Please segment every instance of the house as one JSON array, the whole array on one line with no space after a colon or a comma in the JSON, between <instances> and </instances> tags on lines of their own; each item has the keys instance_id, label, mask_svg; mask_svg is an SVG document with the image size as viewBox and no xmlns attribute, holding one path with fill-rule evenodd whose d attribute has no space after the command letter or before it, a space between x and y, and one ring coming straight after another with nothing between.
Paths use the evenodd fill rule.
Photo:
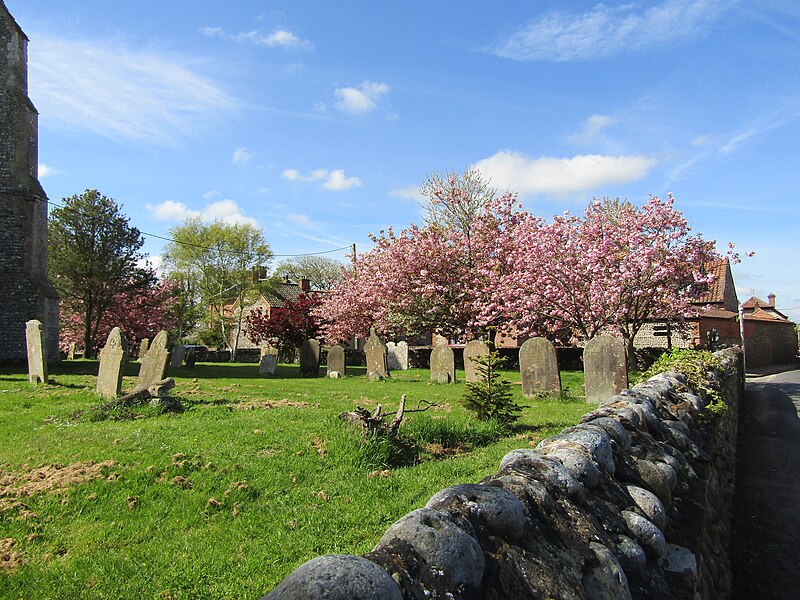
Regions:
<instances>
[{"instance_id":1,"label":"house","mask_svg":"<svg viewBox=\"0 0 800 600\"><path fill-rule=\"evenodd\" d=\"M768 303L754 297L739 305L729 261L727 258L704 265L704 269L714 275L707 292L695 301L692 316L687 319L687 329L683 332L671 331L666 322L657 320L645 324L637 335L634 344L636 348L704 348L723 345L741 345L743 331L746 362L749 367L763 366L793 361L799 347L794 323L775 307L775 294L770 294ZM739 318L740 310L744 318L742 327Z\"/></svg>"},{"instance_id":2,"label":"house","mask_svg":"<svg viewBox=\"0 0 800 600\"><path fill-rule=\"evenodd\" d=\"M787 316L776 308L776 298L774 294L769 294L767 303L756 297L752 297L741 305L744 318L745 360L748 367L764 366L773 364L788 363L795 360L798 350L798 341L795 323L789 320Z\"/></svg>"},{"instance_id":3,"label":"house","mask_svg":"<svg viewBox=\"0 0 800 600\"><path fill-rule=\"evenodd\" d=\"M728 258L704 264L704 273L713 275L707 291L692 303L691 315L687 319L682 329L658 319L645 323L635 337L633 345L637 348L695 348L708 347L710 340L719 345L741 345L741 332L739 324L739 303Z\"/></svg>"},{"instance_id":4,"label":"house","mask_svg":"<svg viewBox=\"0 0 800 600\"><path fill-rule=\"evenodd\" d=\"M318 293L311 289L310 280L303 278L299 283L293 282L286 276L282 281L278 282L267 292L259 294L255 301L245 307L242 316L244 321L248 314L259 308L269 317L272 310L281 308L287 303L297 301L302 294L309 294ZM243 349L256 349L260 346L251 341L243 330L238 340L237 351ZM228 314L238 315L239 302L236 300L231 302L225 309ZM234 323L231 328L230 335L230 344L232 348L237 340L238 325Z\"/></svg>"}]
</instances>

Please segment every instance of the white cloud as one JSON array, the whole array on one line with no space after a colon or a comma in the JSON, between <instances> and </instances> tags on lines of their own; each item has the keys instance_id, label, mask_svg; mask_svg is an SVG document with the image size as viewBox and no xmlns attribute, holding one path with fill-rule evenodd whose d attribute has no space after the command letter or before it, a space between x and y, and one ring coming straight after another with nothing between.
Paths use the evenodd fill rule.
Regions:
<instances>
[{"instance_id":1,"label":"white cloud","mask_svg":"<svg viewBox=\"0 0 800 600\"><path fill-rule=\"evenodd\" d=\"M390 190L390 196L392 197L410 200L420 201L424 199L420 192L419 186L410 185L402 188L397 188Z\"/></svg>"},{"instance_id":2,"label":"white cloud","mask_svg":"<svg viewBox=\"0 0 800 600\"><path fill-rule=\"evenodd\" d=\"M587 191L596 191L600 186L630 182L643 178L656 163L654 159L639 155L626 156L578 155L571 158L540 157L532 158L522 154L504 151L477 162L475 166L497 187L518 193L522 197L544 194L564 194Z\"/></svg>"},{"instance_id":3,"label":"white cloud","mask_svg":"<svg viewBox=\"0 0 800 600\"><path fill-rule=\"evenodd\" d=\"M30 94L40 113L47 116L47 121L78 132L89 131L115 140L142 142L159 145L176 145L181 138L198 135L221 115L233 109L234 101L222 88L196 71L191 59L168 55L152 49L135 49L104 41L64 39L40 34L29 56Z\"/></svg>"},{"instance_id":4,"label":"white cloud","mask_svg":"<svg viewBox=\"0 0 800 600\"><path fill-rule=\"evenodd\" d=\"M268 34L256 30L232 34L228 34L222 27L202 27L199 32L208 37L227 39L240 43L244 43L273 48L275 47L290 50L311 50L314 46L312 42L300 38L293 33L289 31L281 29L277 29Z\"/></svg>"},{"instance_id":5,"label":"white cloud","mask_svg":"<svg viewBox=\"0 0 800 600\"><path fill-rule=\"evenodd\" d=\"M236 202L230 199L223 199L206 205L205 209L199 210L190 209L182 202L168 200L156 205L147 204L146 209L151 212L157 220L178 222L182 222L189 218L199 218L204 222L222 221L227 223L242 224L250 224L259 228L261 226L255 218L245 216Z\"/></svg>"},{"instance_id":6,"label":"white cloud","mask_svg":"<svg viewBox=\"0 0 800 600\"><path fill-rule=\"evenodd\" d=\"M306 226L310 224L310 219L308 215L295 213L289 213L286 218L291 222L297 225Z\"/></svg>"},{"instance_id":7,"label":"white cloud","mask_svg":"<svg viewBox=\"0 0 800 600\"><path fill-rule=\"evenodd\" d=\"M232 156L232 163L245 163L251 160L255 154L248 151L244 148L239 147L235 150Z\"/></svg>"},{"instance_id":8,"label":"white cloud","mask_svg":"<svg viewBox=\"0 0 800 600\"><path fill-rule=\"evenodd\" d=\"M44 163L38 163L38 178L40 179L56 174L60 173L62 172Z\"/></svg>"},{"instance_id":9,"label":"white cloud","mask_svg":"<svg viewBox=\"0 0 800 600\"><path fill-rule=\"evenodd\" d=\"M711 24L727 9L730 3L719 0L665 0L654 6L630 3L614 7L599 3L589 11L579 14L569 14L562 12L552 12L528 24L493 50L496 55L519 60L540 60L559 61L593 60L631 51L635 51L663 46L665 38L672 44L684 40L698 37L710 28Z\"/></svg>"},{"instance_id":10,"label":"white cloud","mask_svg":"<svg viewBox=\"0 0 800 600\"><path fill-rule=\"evenodd\" d=\"M389 86L384 83L377 83L364 81L359 88L349 87L335 89L335 94L337 99L336 106L339 110L352 114L363 114L372 111L377 107L381 97L389 92Z\"/></svg>"},{"instance_id":11,"label":"white cloud","mask_svg":"<svg viewBox=\"0 0 800 600\"><path fill-rule=\"evenodd\" d=\"M568 137L570 140L577 143L594 143L600 135L611 125L615 122L614 118L608 115L594 114L587 118L581 131Z\"/></svg>"},{"instance_id":12,"label":"white cloud","mask_svg":"<svg viewBox=\"0 0 800 600\"><path fill-rule=\"evenodd\" d=\"M287 169L282 172L282 176L286 179L291 181L312 182L323 181L322 186L325 189L335 191L344 191L353 187L357 187L363 184L362 180L357 177L347 177L343 169L338 169L330 171L326 169L318 169L313 171L308 175L304 176L298 171L294 169Z\"/></svg>"},{"instance_id":13,"label":"white cloud","mask_svg":"<svg viewBox=\"0 0 800 600\"><path fill-rule=\"evenodd\" d=\"M355 187L361 186L363 182L358 177L346 177L344 171L339 169L331 172L323 185L325 189L336 191L343 191Z\"/></svg>"},{"instance_id":14,"label":"white cloud","mask_svg":"<svg viewBox=\"0 0 800 600\"><path fill-rule=\"evenodd\" d=\"M225 33L223 29L219 27L204 27L200 29L201 33L207 37L213 37L211 38L220 37L225 37Z\"/></svg>"},{"instance_id":15,"label":"white cloud","mask_svg":"<svg viewBox=\"0 0 800 600\"><path fill-rule=\"evenodd\" d=\"M222 193L216 190L208 190L210 191L204 193L202 196L204 199L209 200L223 196L222 195Z\"/></svg>"}]
</instances>

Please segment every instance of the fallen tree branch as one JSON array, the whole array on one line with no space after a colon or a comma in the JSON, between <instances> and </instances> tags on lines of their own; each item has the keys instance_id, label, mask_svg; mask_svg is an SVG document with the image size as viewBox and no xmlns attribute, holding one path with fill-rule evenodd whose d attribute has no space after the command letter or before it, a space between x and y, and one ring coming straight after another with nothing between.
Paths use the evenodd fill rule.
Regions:
<instances>
[{"instance_id":1,"label":"fallen tree branch","mask_svg":"<svg viewBox=\"0 0 800 600\"><path fill-rule=\"evenodd\" d=\"M403 419L407 413L418 412L423 412L438 405L424 400L418 401L416 409L406 409L406 396L404 393L400 400L398 411L383 413L382 407L379 403L372 413L362 407L358 406L352 411L340 413L339 418L344 421L360 428L365 438L374 435L396 437ZM394 415L394 418L389 424L384 420ZM423 402L427 405L421 408Z\"/></svg>"}]
</instances>

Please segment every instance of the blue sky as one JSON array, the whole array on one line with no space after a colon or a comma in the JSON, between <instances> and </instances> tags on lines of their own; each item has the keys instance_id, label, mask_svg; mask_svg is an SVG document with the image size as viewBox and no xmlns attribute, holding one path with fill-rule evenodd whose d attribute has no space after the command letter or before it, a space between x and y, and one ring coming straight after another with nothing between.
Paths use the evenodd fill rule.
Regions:
<instances>
[{"instance_id":1,"label":"blue sky","mask_svg":"<svg viewBox=\"0 0 800 600\"><path fill-rule=\"evenodd\" d=\"M112 2L97 0L4 0L29 38L29 93L39 111L40 180L53 202L93 187L116 199L140 231L163 236L188 215L257 222L277 256L333 250L356 243L360 251L369 248L367 233L420 221L416 192L427 173L479 166L497 188L517 192L528 210L545 217L568 210L579 213L592 197L623 197L635 203L671 192L694 228L724 251L728 241L757 254L733 269L740 300L775 293L779 309L800 320L800 284L797 179L800 163L800 5L792 0L759 1L665 0L650 2L374 2L362 1ZM148 236L145 251L157 257L165 242ZM328 255L344 260L344 250Z\"/></svg>"}]
</instances>

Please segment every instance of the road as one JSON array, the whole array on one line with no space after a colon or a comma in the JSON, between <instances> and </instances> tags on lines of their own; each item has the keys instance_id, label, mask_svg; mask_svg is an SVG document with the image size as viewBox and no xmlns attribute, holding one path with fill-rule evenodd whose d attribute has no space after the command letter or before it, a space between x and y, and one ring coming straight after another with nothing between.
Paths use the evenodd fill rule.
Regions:
<instances>
[{"instance_id":1,"label":"road","mask_svg":"<svg viewBox=\"0 0 800 600\"><path fill-rule=\"evenodd\" d=\"M800 598L800 460L800 371L796 370L772 375L748 379L745 394L740 407L735 504L732 543L732 564L734 572L734 600Z\"/></svg>"}]
</instances>

